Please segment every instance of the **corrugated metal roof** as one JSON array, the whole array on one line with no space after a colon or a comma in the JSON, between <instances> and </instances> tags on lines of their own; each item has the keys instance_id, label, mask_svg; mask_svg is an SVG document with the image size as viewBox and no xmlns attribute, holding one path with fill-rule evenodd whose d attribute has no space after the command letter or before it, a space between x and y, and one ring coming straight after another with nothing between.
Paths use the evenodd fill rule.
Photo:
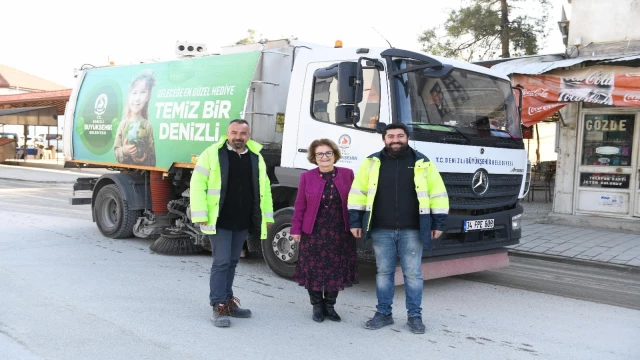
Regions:
<instances>
[{"instance_id":1,"label":"corrugated metal roof","mask_svg":"<svg viewBox=\"0 0 640 360\"><path fill-rule=\"evenodd\" d=\"M640 54L636 54L634 55L628 56L606 61L602 61L601 63L610 63L617 62L630 61L640 59Z\"/></svg>"},{"instance_id":2,"label":"corrugated metal roof","mask_svg":"<svg viewBox=\"0 0 640 360\"><path fill-rule=\"evenodd\" d=\"M632 60L629 58L640 57L640 53L633 55L606 55L590 57L584 57L568 59L561 59L551 60L547 58L535 58L521 59L500 63L490 68L507 76L514 73L531 75L544 73L559 68L568 67L589 61L594 61L609 60L610 63L614 59L617 61L623 61L622 59Z\"/></svg>"}]
</instances>

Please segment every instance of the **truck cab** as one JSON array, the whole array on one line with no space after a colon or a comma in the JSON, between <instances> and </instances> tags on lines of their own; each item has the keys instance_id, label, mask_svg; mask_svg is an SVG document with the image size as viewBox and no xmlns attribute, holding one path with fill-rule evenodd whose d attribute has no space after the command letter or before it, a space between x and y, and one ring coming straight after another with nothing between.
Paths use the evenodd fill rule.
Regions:
<instances>
[{"instance_id":1,"label":"truck cab","mask_svg":"<svg viewBox=\"0 0 640 360\"><path fill-rule=\"evenodd\" d=\"M277 184L273 187L295 188L301 172L315 167L307 161L307 148L312 141L321 137L334 140L341 150L342 159L336 164L356 171L363 160L384 147L380 130L388 123L403 123L411 129L410 146L428 156L442 174L450 200L449 218L444 233L424 255L426 263L436 263L439 259L491 257L487 266L504 266L506 257L505 246L517 244L521 236L520 221L523 210L517 201L526 195L527 157L521 133L521 125L518 106L519 91L512 89L508 78L491 73L488 69L449 59L396 49L325 49L299 52L291 77L291 85L287 102L280 166L275 169ZM288 234L293 209L289 206L276 211L276 223L263 246L265 258L272 269L284 276L291 276L297 259L296 245ZM375 260L370 242L358 239L360 259L371 261ZM498 252L503 259L496 262L494 257Z\"/></svg>"}]
</instances>

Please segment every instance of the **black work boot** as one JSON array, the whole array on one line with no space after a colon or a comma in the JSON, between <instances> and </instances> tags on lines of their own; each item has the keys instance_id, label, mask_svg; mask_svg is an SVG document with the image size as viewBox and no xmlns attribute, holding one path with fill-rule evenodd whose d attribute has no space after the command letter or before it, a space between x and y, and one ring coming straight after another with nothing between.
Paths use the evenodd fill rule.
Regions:
<instances>
[{"instance_id":1,"label":"black work boot","mask_svg":"<svg viewBox=\"0 0 640 360\"><path fill-rule=\"evenodd\" d=\"M229 316L229 307L227 303L217 303L213 305L213 316L212 320L216 327L229 327L231 324Z\"/></svg>"},{"instance_id":2,"label":"black work boot","mask_svg":"<svg viewBox=\"0 0 640 360\"><path fill-rule=\"evenodd\" d=\"M252 314L251 310L247 309L244 309L240 308L240 301L238 298L231 296L228 300L229 310L230 316L236 318L249 318Z\"/></svg>"},{"instance_id":3,"label":"black work boot","mask_svg":"<svg viewBox=\"0 0 640 360\"><path fill-rule=\"evenodd\" d=\"M373 318L366 322L365 327L366 329L375 330L382 328L382 327L394 324L394 321L391 314L389 315L385 315L379 312L376 312Z\"/></svg>"},{"instance_id":4,"label":"black work boot","mask_svg":"<svg viewBox=\"0 0 640 360\"><path fill-rule=\"evenodd\" d=\"M425 326L422 321L421 317L416 316L414 317L409 317L407 323L409 327L411 332L415 334L424 334L425 332Z\"/></svg>"},{"instance_id":5,"label":"black work boot","mask_svg":"<svg viewBox=\"0 0 640 360\"><path fill-rule=\"evenodd\" d=\"M323 314L327 319L334 321L341 321L340 316L336 312L334 308L338 294L338 291L326 292L325 290L324 295L324 301L325 305L324 309Z\"/></svg>"},{"instance_id":6,"label":"black work boot","mask_svg":"<svg viewBox=\"0 0 640 360\"><path fill-rule=\"evenodd\" d=\"M322 291L316 291L308 290L310 298L311 303L313 306L313 312L312 319L317 322L324 322L324 317L323 313L324 311L324 302L323 295Z\"/></svg>"}]
</instances>

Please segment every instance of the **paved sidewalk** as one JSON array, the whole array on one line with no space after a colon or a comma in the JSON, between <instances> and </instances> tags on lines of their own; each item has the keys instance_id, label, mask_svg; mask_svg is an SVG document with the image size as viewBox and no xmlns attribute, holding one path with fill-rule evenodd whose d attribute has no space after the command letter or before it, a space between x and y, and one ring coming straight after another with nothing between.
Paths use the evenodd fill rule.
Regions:
<instances>
[{"instance_id":1,"label":"paved sidewalk","mask_svg":"<svg viewBox=\"0 0 640 360\"><path fill-rule=\"evenodd\" d=\"M537 220L544 219L551 210L551 203L525 201L522 204L525 209L523 224L523 236L520 240L520 244L509 247L514 254L549 257L556 260L585 261L595 264L632 267L636 270L640 270L640 234L626 231L614 231L610 230L538 223Z\"/></svg>"}]
</instances>

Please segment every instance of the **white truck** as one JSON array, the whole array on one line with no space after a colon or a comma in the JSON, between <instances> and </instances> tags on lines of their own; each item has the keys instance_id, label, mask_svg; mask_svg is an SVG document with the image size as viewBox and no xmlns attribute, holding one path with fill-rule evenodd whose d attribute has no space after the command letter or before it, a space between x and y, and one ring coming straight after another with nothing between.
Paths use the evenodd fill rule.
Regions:
<instances>
[{"instance_id":1,"label":"white truck","mask_svg":"<svg viewBox=\"0 0 640 360\"><path fill-rule=\"evenodd\" d=\"M527 194L529 167L521 132L520 105L521 93L511 87L509 79L480 66L434 56L392 48L381 49L329 47L289 39L223 48L221 53L183 57L170 61L80 70L65 116L64 148L68 167L106 167L115 171L97 178L79 178L73 190L92 190L91 197L72 197L71 204L91 204L94 220L103 235L112 238L140 237L157 238L150 248L161 253L187 253L209 248L208 240L189 219L189 180L198 154L225 133L229 121L240 117L250 122L253 139L261 143L272 186L275 220L264 242L250 236L247 242L250 252L261 252L268 266L281 277L292 277L297 259L297 247L289 233L300 173L313 167L307 160L307 147L316 138L334 139L343 153L338 165L357 170L359 164L369 155L383 148L381 129L388 123L405 123L411 130L410 146L429 156L443 176L450 200L450 212L445 231L431 249L425 249L422 266L426 279L473 272L509 265L506 246L519 243L523 210L519 202ZM358 253L361 261L375 262L371 244L358 239ZM122 140L138 144L138 158L122 156Z\"/></svg>"}]
</instances>

